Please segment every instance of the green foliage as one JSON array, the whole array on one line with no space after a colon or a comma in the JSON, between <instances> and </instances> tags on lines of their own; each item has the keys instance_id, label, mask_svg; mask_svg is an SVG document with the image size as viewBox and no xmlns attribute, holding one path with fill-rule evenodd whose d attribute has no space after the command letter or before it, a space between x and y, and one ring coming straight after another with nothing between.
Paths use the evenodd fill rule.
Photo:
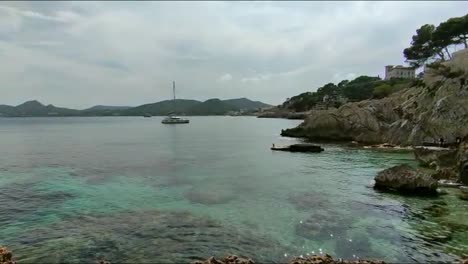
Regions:
<instances>
[{"instance_id":1,"label":"green foliage","mask_svg":"<svg viewBox=\"0 0 468 264\"><path fill-rule=\"evenodd\" d=\"M436 27L434 25L428 24L422 26L416 30L416 34L412 36L411 46L403 50L403 53L408 63L414 67L420 67L429 60L437 57L442 60L446 60L446 56L451 59L451 55L448 49L449 46L463 43L467 48L468 28L468 15L461 17L450 18Z\"/></svg>"},{"instance_id":2,"label":"green foliage","mask_svg":"<svg viewBox=\"0 0 468 264\"><path fill-rule=\"evenodd\" d=\"M392 86L388 84L382 84L380 85L375 87L373 91L373 94L375 98L382 98L386 97L392 93Z\"/></svg>"},{"instance_id":3,"label":"green foliage","mask_svg":"<svg viewBox=\"0 0 468 264\"><path fill-rule=\"evenodd\" d=\"M352 101L358 101L368 99L372 97L374 88L375 86L375 82L381 79L378 77L360 76L346 84L342 89L343 95Z\"/></svg>"}]
</instances>

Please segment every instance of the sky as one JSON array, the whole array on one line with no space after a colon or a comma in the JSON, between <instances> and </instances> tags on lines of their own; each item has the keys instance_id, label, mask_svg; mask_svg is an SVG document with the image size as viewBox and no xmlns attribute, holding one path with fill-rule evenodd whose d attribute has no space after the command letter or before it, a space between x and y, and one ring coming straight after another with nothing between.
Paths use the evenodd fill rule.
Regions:
<instances>
[{"instance_id":1,"label":"sky","mask_svg":"<svg viewBox=\"0 0 468 264\"><path fill-rule=\"evenodd\" d=\"M176 81L177 98L204 100L211 98L223 99L244 97L277 105L287 98L306 91L313 91L326 83L355 78L360 75L383 76L385 64L404 64L402 50L408 46L416 29L427 23L437 25L448 18L465 15L468 9L468 2L403 1L387 2L278 2L274 1L248 2L151 2L147 1L125 2L55 1L45 2L1 1L0 6L0 104L16 105L35 98L45 104L82 109L96 104L133 106L170 99L172 95L172 80Z\"/></svg>"}]
</instances>

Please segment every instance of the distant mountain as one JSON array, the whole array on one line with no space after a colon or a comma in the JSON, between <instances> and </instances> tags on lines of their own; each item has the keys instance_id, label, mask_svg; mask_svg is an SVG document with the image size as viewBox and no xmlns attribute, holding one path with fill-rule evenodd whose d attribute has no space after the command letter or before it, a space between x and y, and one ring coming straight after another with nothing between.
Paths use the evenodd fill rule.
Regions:
<instances>
[{"instance_id":1,"label":"distant mountain","mask_svg":"<svg viewBox=\"0 0 468 264\"><path fill-rule=\"evenodd\" d=\"M167 115L174 112L178 114L184 113L188 115L187 110L196 105L201 103L200 101L192 100L180 99L176 99L175 102L172 100L167 100L155 103L147 104L131 108L121 111L121 115L131 115L129 116L138 115L148 114L155 115Z\"/></svg>"},{"instance_id":2,"label":"distant mountain","mask_svg":"<svg viewBox=\"0 0 468 264\"><path fill-rule=\"evenodd\" d=\"M82 110L80 110L80 115L87 116L108 116L121 115L121 111L131 108L130 106L113 106L98 105Z\"/></svg>"},{"instance_id":3,"label":"distant mountain","mask_svg":"<svg viewBox=\"0 0 468 264\"><path fill-rule=\"evenodd\" d=\"M131 108L133 107L127 106L111 106L101 105L97 105L83 110L80 111L93 111L110 110L122 110Z\"/></svg>"},{"instance_id":4,"label":"distant mountain","mask_svg":"<svg viewBox=\"0 0 468 264\"><path fill-rule=\"evenodd\" d=\"M78 110L56 107L50 104L46 106L35 100L31 100L33 101L28 101L15 107L11 106L3 105L0 108L0 116L16 116L20 117L25 116L75 116L79 114Z\"/></svg>"},{"instance_id":5,"label":"distant mountain","mask_svg":"<svg viewBox=\"0 0 468 264\"><path fill-rule=\"evenodd\" d=\"M257 101L252 101L246 98L239 98L237 99L222 100L218 99L211 99L201 102L196 100L178 99L175 102L171 100L167 100L159 102L141 105L136 107L120 106L113 106L97 105L83 110L79 110L56 107L52 105L45 105L35 100L25 102L17 106L0 105L0 116L14 117L35 116L141 116L147 114L164 116L173 113L181 115L223 115L232 112L250 112L255 111L260 108L269 107L270 105Z\"/></svg>"},{"instance_id":6,"label":"distant mountain","mask_svg":"<svg viewBox=\"0 0 468 264\"><path fill-rule=\"evenodd\" d=\"M240 110L239 108L235 106L220 100L221 99L210 99L206 101L193 106L187 110L187 114L192 115L223 115L229 112L230 111L236 111Z\"/></svg>"},{"instance_id":7,"label":"distant mountain","mask_svg":"<svg viewBox=\"0 0 468 264\"><path fill-rule=\"evenodd\" d=\"M231 99L222 101L224 102L238 108L238 109L243 110L255 110L259 108L263 108L270 107L272 106L259 101L253 101L246 98L239 98L235 99Z\"/></svg>"}]
</instances>

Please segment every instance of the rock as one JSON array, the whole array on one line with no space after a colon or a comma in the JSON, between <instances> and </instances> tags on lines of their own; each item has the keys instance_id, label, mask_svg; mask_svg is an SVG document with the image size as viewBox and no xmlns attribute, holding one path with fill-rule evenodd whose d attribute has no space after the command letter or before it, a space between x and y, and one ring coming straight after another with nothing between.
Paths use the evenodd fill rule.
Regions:
<instances>
[{"instance_id":1,"label":"rock","mask_svg":"<svg viewBox=\"0 0 468 264\"><path fill-rule=\"evenodd\" d=\"M191 263L193 264L253 264L255 263L252 259L248 258L239 257L235 255L230 255L218 260L219 259L214 258L213 256L204 261L195 261Z\"/></svg>"},{"instance_id":2,"label":"rock","mask_svg":"<svg viewBox=\"0 0 468 264\"><path fill-rule=\"evenodd\" d=\"M439 180L440 185L443 186L449 187L453 186L454 183L455 185L455 181L458 180L458 174L455 168L439 168L435 173L431 175L431 177L437 180Z\"/></svg>"},{"instance_id":3,"label":"rock","mask_svg":"<svg viewBox=\"0 0 468 264\"><path fill-rule=\"evenodd\" d=\"M442 187L457 188L458 188L462 185L461 184L453 181L447 180L441 179L443 180L438 180L438 185ZM432 177L437 179L433 174Z\"/></svg>"},{"instance_id":4,"label":"rock","mask_svg":"<svg viewBox=\"0 0 468 264\"><path fill-rule=\"evenodd\" d=\"M435 168L446 167L456 167L456 161L457 149L436 148L432 147L415 147L414 150L415 157L421 165L427 167L431 167L431 163L435 165L434 169Z\"/></svg>"},{"instance_id":5,"label":"rock","mask_svg":"<svg viewBox=\"0 0 468 264\"><path fill-rule=\"evenodd\" d=\"M405 194L418 195L437 195L437 189L438 185L436 180L431 177L427 174L416 170L405 164L396 166L379 172L375 179L375 183L374 188L380 190L397 192Z\"/></svg>"},{"instance_id":6,"label":"rock","mask_svg":"<svg viewBox=\"0 0 468 264\"><path fill-rule=\"evenodd\" d=\"M357 141L368 144L388 143L398 145L420 145L424 142L433 142L443 137L447 143L455 142L457 137L465 138L468 134L468 92L467 85L460 85L462 79L468 79L468 51L456 53L452 60L442 63L448 68L462 70L462 76L447 78L436 72L428 72L420 83L412 87L408 87L385 98L348 103L335 110L328 110L312 111L302 124L295 128L286 130L281 134L285 136L301 137L333 141L341 140L350 141Z\"/></svg>"},{"instance_id":7,"label":"rock","mask_svg":"<svg viewBox=\"0 0 468 264\"><path fill-rule=\"evenodd\" d=\"M16 264L16 263L12 258L12 254L8 249L4 247L0 247L0 264Z\"/></svg>"},{"instance_id":8,"label":"rock","mask_svg":"<svg viewBox=\"0 0 468 264\"><path fill-rule=\"evenodd\" d=\"M321 152L325 150L321 147L317 145L303 143L301 144L294 144L289 146L283 147L272 147L271 150L285 151L296 152Z\"/></svg>"},{"instance_id":9,"label":"rock","mask_svg":"<svg viewBox=\"0 0 468 264\"><path fill-rule=\"evenodd\" d=\"M349 260L333 259L330 255L327 254L323 255L313 255L305 257L296 257L292 259L287 263L292 264L383 264L386 262L375 260L363 260L359 259L353 260ZM228 256L221 259L215 259L213 256L208 259L203 261L195 261L191 264L251 264L256 263L252 259L248 258L243 258L235 256Z\"/></svg>"},{"instance_id":10,"label":"rock","mask_svg":"<svg viewBox=\"0 0 468 264\"><path fill-rule=\"evenodd\" d=\"M466 186L462 186L458 189L460 189L460 198L464 200L468 200L468 187Z\"/></svg>"},{"instance_id":11,"label":"rock","mask_svg":"<svg viewBox=\"0 0 468 264\"><path fill-rule=\"evenodd\" d=\"M468 185L468 162L467 162L463 164L460 169L460 177L459 175L460 180L463 184Z\"/></svg>"},{"instance_id":12,"label":"rock","mask_svg":"<svg viewBox=\"0 0 468 264\"><path fill-rule=\"evenodd\" d=\"M290 262L289 260L289 264L352 264L350 263L357 264L384 264L385 262L377 260L365 260L363 259L349 260L333 259L330 255L326 254L324 255L312 255L305 258L303 257L299 257L293 258Z\"/></svg>"}]
</instances>

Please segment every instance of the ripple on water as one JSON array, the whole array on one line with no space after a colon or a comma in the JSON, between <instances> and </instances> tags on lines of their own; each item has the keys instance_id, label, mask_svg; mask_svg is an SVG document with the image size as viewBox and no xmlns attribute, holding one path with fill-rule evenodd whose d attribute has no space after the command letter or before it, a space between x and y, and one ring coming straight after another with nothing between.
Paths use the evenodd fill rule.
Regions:
<instances>
[{"instance_id":1,"label":"ripple on water","mask_svg":"<svg viewBox=\"0 0 468 264\"><path fill-rule=\"evenodd\" d=\"M130 211L117 213L110 215L68 218L62 222L29 230L19 235L17 240L21 243L10 245L21 261L57 263L62 262L85 262L90 263L102 258L112 261L140 263L155 261L167 263L188 263L193 260L206 258L213 255L218 256L229 254L235 254L252 257L260 262L268 262L284 260L281 252L294 252L269 237L224 225L210 218L198 216L188 212L162 211L148 210L146 211ZM22 246L28 244L27 248Z\"/></svg>"}]
</instances>

